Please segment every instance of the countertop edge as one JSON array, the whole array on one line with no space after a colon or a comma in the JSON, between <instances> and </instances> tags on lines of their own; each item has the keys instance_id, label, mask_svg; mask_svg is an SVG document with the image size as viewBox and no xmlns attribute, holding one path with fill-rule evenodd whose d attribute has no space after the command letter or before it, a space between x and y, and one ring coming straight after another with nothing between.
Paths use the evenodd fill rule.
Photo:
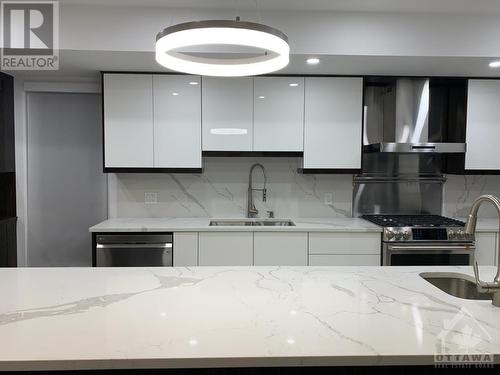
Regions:
<instances>
[{"instance_id":1,"label":"countertop edge","mask_svg":"<svg viewBox=\"0 0 500 375\"><path fill-rule=\"evenodd\" d=\"M149 359L141 358L68 360L0 361L0 371L28 371L32 370L41 371L88 370L135 369L170 369L205 368L254 367L258 368L267 367L298 367L347 366L402 365L406 366L413 365L435 365L434 355L374 355L372 356L314 356L302 357L298 356L282 357L239 357L217 358L153 358ZM494 363L499 365L500 359L499 355L494 355Z\"/></svg>"}]
</instances>

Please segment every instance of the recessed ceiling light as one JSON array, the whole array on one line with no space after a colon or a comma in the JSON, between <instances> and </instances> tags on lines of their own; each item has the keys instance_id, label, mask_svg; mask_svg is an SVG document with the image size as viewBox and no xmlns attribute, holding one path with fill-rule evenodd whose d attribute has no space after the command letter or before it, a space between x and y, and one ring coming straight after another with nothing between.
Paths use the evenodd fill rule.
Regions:
<instances>
[{"instance_id":1,"label":"recessed ceiling light","mask_svg":"<svg viewBox=\"0 0 500 375\"><path fill-rule=\"evenodd\" d=\"M198 85L198 82L194 81L189 82L190 85Z\"/></svg>"},{"instance_id":2,"label":"recessed ceiling light","mask_svg":"<svg viewBox=\"0 0 500 375\"><path fill-rule=\"evenodd\" d=\"M248 76L264 74L279 70L288 65L290 49L287 36L280 31L269 26L251 22L240 21L239 17L234 20L210 20L182 23L165 28L156 37L155 49L156 53L156 60L160 65L173 70L191 74L213 76ZM216 58L194 57L190 54L178 52L184 48L210 46L227 46L229 45L256 48L267 52L254 57L242 58Z\"/></svg>"},{"instance_id":3,"label":"recessed ceiling light","mask_svg":"<svg viewBox=\"0 0 500 375\"><path fill-rule=\"evenodd\" d=\"M178 92L174 92L173 91L172 96L177 96L180 94Z\"/></svg>"},{"instance_id":4,"label":"recessed ceiling light","mask_svg":"<svg viewBox=\"0 0 500 375\"><path fill-rule=\"evenodd\" d=\"M262 99L266 98L264 97L266 96L262 96L262 95L257 98Z\"/></svg>"},{"instance_id":5,"label":"recessed ceiling light","mask_svg":"<svg viewBox=\"0 0 500 375\"><path fill-rule=\"evenodd\" d=\"M319 64L320 60L320 59L315 57L311 57L306 60L306 63L310 65L315 65Z\"/></svg>"},{"instance_id":6,"label":"recessed ceiling light","mask_svg":"<svg viewBox=\"0 0 500 375\"><path fill-rule=\"evenodd\" d=\"M296 83L290 83L289 86L292 87L296 87L300 84Z\"/></svg>"},{"instance_id":7,"label":"recessed ceiling light","mask_svg":"<svg viewBox=\"0 0 500 375\"><path fill-rule=\"evenodd\" d=\"M489 63L489 67L492 68L499 68L500 66L500 60L496 60L498 61L493 61Z\"/></svg>"}]
</instances>

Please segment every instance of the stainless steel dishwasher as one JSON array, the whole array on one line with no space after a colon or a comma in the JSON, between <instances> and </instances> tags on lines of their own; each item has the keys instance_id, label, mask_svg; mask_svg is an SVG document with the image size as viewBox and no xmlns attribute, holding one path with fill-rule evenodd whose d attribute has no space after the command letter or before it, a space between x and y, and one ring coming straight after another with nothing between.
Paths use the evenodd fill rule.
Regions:
<instances>
[{"instance_id":1,"label":"stainless steel dishwasher","mask_svg":"<svg viewBox=\"0 0 500 375\"><path fill-rule=\"evenodd\" d=\"M100 234L96 236L96 241L95 258L97 267L150 267L173 266L173 234Z\"/></svg>"}]
</instances>

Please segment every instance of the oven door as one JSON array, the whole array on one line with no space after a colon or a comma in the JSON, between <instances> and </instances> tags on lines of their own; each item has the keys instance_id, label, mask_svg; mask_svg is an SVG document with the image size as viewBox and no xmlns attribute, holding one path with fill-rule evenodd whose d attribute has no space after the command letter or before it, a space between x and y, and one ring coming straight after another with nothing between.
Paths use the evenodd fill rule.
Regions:
<instances>
[{"instance_id":1,"label":"oven door","mask_svg":"<svg viewBox=\"0 0 500 375\"><path fill-rule=\"evenodd\" d=\"M457 243L434 243L418 244L384 243L383 248L383 266L426 266L449 265L473 265L475 247L471 244Z\"/></svg>"}]
</instances>

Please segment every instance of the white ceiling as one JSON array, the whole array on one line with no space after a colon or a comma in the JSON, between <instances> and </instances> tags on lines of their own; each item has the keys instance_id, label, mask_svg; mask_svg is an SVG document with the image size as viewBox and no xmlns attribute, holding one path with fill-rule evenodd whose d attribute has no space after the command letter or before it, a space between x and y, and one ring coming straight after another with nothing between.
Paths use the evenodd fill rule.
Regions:
<instances>
[{"instance_id":1,"label":"white ceiling","mask_svg":"<svg viewBox=\"0 0 500 375\"><path fill-rule=\"evenodd\" d=\"M500 0L495 0L59 0L63 4L118 6L157 7L193 8L214 9L251 10L273 10L304 11L308 10L323 11L404 12L418 12L464 14L500 14Z\"/></svg>"},{"instance_id":2,"label":"white ceiling","mask_svg":"<svg viewBox=\"0 0 500 375\"><path fill-rule=\"evenodd\" d=\"M456 76L497 77L500 73L497 69L488 69L489 58L398 56L320 56L322 62L316 66L308 66L305 62L307 55L292 55L289 66L276 73L281 74L324 74L347 75L405 75L428 76ZM153 52L67 51L60 51L60 69L56 71L40 71L36 72L28 71L8 72L16 76L31 80L77 79L94 81L99 79L99 71L130 71L163 72L169 71L156 63Z\"/></svg>"}]
</instances>

